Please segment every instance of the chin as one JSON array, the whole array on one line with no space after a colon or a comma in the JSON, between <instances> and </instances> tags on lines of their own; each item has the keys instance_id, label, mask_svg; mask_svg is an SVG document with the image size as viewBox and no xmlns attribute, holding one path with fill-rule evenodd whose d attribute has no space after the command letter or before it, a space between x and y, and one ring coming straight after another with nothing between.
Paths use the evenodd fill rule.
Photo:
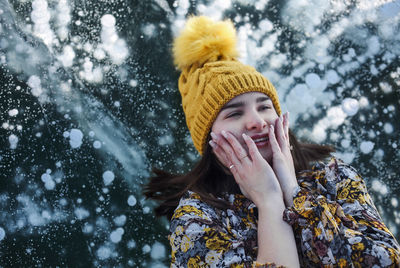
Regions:
<instances>
[{"instance_id":1,"label":"chin","mask_svg":"<svg viewBox=\"0 0 400 268\"><path fill-rule=\"evenodd\" d=\"M272 163L272 154L268 152L260 152L264 159L271 165Z\"/></svg>"},{"instance_id":2,"label":"chin","mask_svg":"<svg viewBox=\"0 0 400 268\"><path fill-rule=\"evenodd\" d=\"M272 166L272 157L271 156L269 157L264 157L264 158L268 163L269 164Z\"/></svg>"}]
</instances>

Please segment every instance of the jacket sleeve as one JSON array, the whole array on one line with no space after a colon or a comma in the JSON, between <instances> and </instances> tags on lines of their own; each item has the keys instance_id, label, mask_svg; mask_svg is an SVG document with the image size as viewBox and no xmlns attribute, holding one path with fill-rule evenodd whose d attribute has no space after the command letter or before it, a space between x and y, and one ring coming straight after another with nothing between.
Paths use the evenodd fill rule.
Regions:
<instances>
[{"instance_id":1,"label":"jacket sleeve","mask_svg":"<svg viewBox=\"0 0 400 268\"><path fill-rule=\"evenodd\" d=\"M302 264L308 267L318 266L322 265L328 267L400 267L400 247L393 235L383 222L367 190L364 182L360 175L351 167L333 157L328 164L315 167L312 171L303 173L298 179L299 187L294 196L293 206L286 209L284 213L284 218L294 229Z\"/></svg>"},{"instance_id":2,"label":"jacket sleeve","mask_svg":"<svg viewBox=\"0 0 400 268\"><path fill-rule=\"evenodd\" d=\"M273 263L257 264L244 248L248 248L247 243L254 243L254 241L246 241L240 238L240 234L236 234L234 230L229 228L229 223L223 224L214 209L199 200L192 199L181 200L180 204L175 211L170 224L170 232L169 239L172 251L171 254L171 267L277 267Z\"/></svg>"}]
</instances>

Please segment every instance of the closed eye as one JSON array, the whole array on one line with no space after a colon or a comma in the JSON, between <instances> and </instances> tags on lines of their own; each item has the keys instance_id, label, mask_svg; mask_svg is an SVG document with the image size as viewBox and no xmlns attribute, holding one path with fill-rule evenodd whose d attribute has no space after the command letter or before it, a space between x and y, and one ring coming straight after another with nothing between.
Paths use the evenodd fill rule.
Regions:
<instances>
[{"instance_id":1,"label":"closed eye","mask_svg":"<svg viewBox=\"0 0 400 268\"><path fill-rule=\"evenodd\" d=\"M263 105L259 107L259 111L263 111L266 110L271 109L271 107L267 105Z\"/></svg>"},{"instance_id":2,"label":"closed eye","mask_svg":"<svg viewBox=\"0 0 400 268\"><path fill-rule=\"evenodd\" d=\"M226 118L229 118L241 116L243 113L240 111L234 111L232 112L228 114L227 114Z\"/></svg>"}]
</instances>

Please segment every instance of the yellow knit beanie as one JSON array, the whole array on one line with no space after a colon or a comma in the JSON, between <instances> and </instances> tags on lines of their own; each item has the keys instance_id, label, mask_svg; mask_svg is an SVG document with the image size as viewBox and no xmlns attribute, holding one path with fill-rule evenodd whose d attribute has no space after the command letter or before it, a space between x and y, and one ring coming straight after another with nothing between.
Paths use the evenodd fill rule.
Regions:
<instances>
[{"instance_id":1,"label":"yellow knit beanie","mask_svg":"<svg viewBox=\"0 0 400 268\"><path fill-rule=\"evenodd\" d=\"M178 86L181 94L183 107L186 118L186 122L196 149L202 155L205 149L206 140L212 126L220 110L224 105L235 97L247 92L260 92L266 94L271 99L277 114L281 114L280 104L276 90L270 81L250 66L245 65L236 60L238 53L236 47L236 31L230 20L216 22L205 16L190 17L182 32L174 41L173 49L175 65L181 70Z\"/></svg>"}]
</instances>

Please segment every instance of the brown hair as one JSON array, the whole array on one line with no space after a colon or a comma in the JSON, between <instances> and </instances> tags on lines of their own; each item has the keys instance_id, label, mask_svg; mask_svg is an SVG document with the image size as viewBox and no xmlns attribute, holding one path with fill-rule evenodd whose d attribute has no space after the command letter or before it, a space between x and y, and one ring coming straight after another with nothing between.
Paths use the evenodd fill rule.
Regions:
<instances>
[{"instance_id":1,"label":"brown hair","mask_svg":"<svg viewBox=\"0 0 400 268\"><path fill-rule=\"evenodd\" d=\"M155 209L156 216L165 216L170 220L175 209L178 205L180 199L189 189L200 195L201 199L212 206L223 209L227 208L229 204L218 198L224 193L240 193L240 190L233 177L225 172L218 160L212 152L211 146L207 142L205 148L203 156L190 172L182 175L171 174L159 169L153 169L154 176L150 178L150 182L144 186L144 194L147 198L161 201L160 205ZM323 160L336 150L330 146L305 143L300 143L292 132L289 130L289 137L290 143L293 147L292 153L296 174L304 170L309 170L312 162Z\"/></svg>"}]
</instances>

